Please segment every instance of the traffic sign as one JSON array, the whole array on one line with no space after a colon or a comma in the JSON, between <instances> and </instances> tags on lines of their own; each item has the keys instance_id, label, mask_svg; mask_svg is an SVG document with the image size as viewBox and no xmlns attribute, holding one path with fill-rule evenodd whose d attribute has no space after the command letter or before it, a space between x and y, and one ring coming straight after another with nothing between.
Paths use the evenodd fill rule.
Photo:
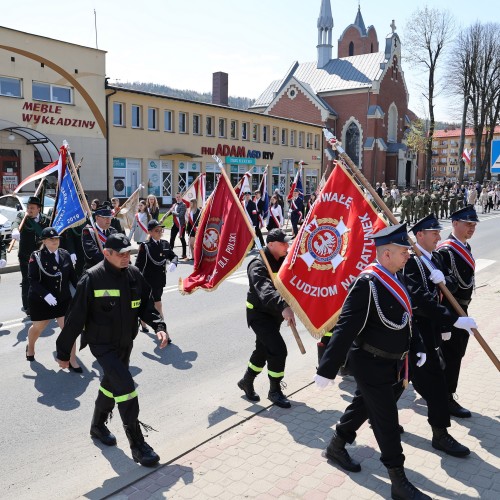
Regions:
<instances>
[{"instance_id":1,"label":"traffic sign","mask_svg":"<svg viewBox=\"0 0 500 500\"><path fill-rule=\"evenodd\" d=\"M500 174L500 140L493 140L491 144L491 173L494 174Z\"/></svg>"}]
</instances>

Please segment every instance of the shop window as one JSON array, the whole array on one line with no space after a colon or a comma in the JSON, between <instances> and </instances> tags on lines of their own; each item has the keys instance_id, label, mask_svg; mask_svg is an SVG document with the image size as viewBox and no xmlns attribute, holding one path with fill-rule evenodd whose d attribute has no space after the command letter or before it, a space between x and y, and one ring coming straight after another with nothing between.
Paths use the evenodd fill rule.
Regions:
<instances>
[{"instance_id":1,"label":"shop window","mask_svg":"<svg viewBox=\"0 0 500 500\"><path fill-rule=\"evenodd\" d=\"M234 120L231 120L230 125L230 138L233 139L238 139L238 121Z\"/></svg>"},{"instance_id":2,"label":"shop window","mask_svg":"<svg viewBox=\"0 0 500 500\"><path fill-rule=\"evenodd\" d=\"M277 127L273 127L272 132L272 143L275 145L277 145L279 140L279 128Z\"/></svg>"},{"instance_id":3,"label":"shop window","mask_svg":"<svg viewBox=\"0 0 500 500\"><path fill-rule=\"evenodd\" d=\"M68 87L44 83L33 81L32 86L32 96L34 100L38 100L66 104L73 104L73 95L72 88Z\"/></svg>"},{"instance_id":4,"label":"shop window","mask_svg":"<svg viewBox=\"0 0 500 500\"><path fill-rule=\"evenodd\" d=\"M281 132L281 145L285 145L284 146L288 145L288 130L286 129L282 129Z\"/></svg>"},{"instance_id":5,"label":"shop window","mask_svg":"<svg viewBox=\"0 0 500 500\"><path fill-rule=\"evenodd\" d=\"M155 108L148 108L148 129L153 131L158 130L158 110Z\"/></svg>"},{"instance_id":6,"label":"shop window","mask_svg":"<svg viewBox=\"0 0 500 500\"><path fill-rule=\"evenodd\" d=\"M173 112L170 110L165 110L164 113L164 130L168 132L173 132Z\"/></svg>"},{"instance_id":7,"label":"shop window","mask_svg":"<svg viewBox=\"0 0 500 500\"><path fill-rule=\"evenodd\" d=\"M4 96L15 97L22 97L21 80L16 78L0 77L0 95Z\"/></svg>"},{"instance_id":8,"label":"shop window","mask_svg":"<svg viewBox=\"0 0 500 500\"><path fill-rule=\"evenodd\" d=\"M201 135L201 116L197 114L193 114L193 134L196 135Z\"/></svg>"},{"instance_id":9,"label":"shop window","mask_svg":"<svg viewBox=\"0 0 500 500\"><path fill-rule=\"evenodd\" d=\"M123 127L125 123L124 120L124 115L123 113L124 107L123 103L115 102L113 104L113 125L115 126L119 126Z\"/></svg>"},{"instance_id":10,"label":"shop window","mask_svg":"<svg viewBox=\"0 0 500 500\"><path fill-rule=\"evenodd\" d=\"M262 132L263 132L262 137L264 139L262 139L264 143L269 143L269 126L265 125L264 127L263 125Z\"/></svg>"},{"instance_id":11,"label":"shop window","mask_svg":"<svg viewBox=\"0 0 500 500\"><path fill-rule=\"evenodd\" d=\"M142 128L142 106L136 105L132 105L131 109L132 113L132 128Z\"/></svg>"},{"instance_id":12,"label":"shop window","mask_svg":"<svg viewBox=\"0 0 500 500\"><path fill-rule=\"evenodd\" d=\"M222 138L226 138L226 123L227 123L225 118L219 118L218 124L219 128L219 137Z\"/></svg>"},{"instance_id":13,"label":"shop window","mask_svg":"<svg viewBox=\"0 0 500 500\"><path fill-rule=\"evenodd\" d=\"M179 133L183 134L188 133L188 117L187 113L183 112L179 112L179 125L178 123L179 129Z\"/></svg>"},{"instance_id":14,"label":"shop window","mask_svg":"<svg viewBox=\"0 0 500 500\"><path fill-rule=\"evenodd\" d=\"M206 119L206 135L209 136L214 136L214 117L212 116L207 116Z\"/></svg>"}]
</instances>

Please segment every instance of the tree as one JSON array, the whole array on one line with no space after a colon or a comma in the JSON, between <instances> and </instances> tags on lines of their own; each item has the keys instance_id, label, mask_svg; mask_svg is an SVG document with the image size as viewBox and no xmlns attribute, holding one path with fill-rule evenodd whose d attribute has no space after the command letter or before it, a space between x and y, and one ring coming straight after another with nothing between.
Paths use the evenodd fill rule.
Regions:
<instances>
[{"instance_id":1,"label":"tree","mask_svg":"<svg viewBox=\"0 0 500 500\"><path fill-rule=\"evenodd\" d=\"M429 119L429 127L426 145L426 160L425 183L426 187L430 187L432 174L432 144L435 125L434 110L434 99L438 90L437 85L437 77L438 61L440 61L452 39L455 30L453 16L447 11L442 11L425 6L416 10L411 16L405 31L405 58L414 65L427 70L427 93L426 98L428 103Z\"/></svg>"}]
</instances>

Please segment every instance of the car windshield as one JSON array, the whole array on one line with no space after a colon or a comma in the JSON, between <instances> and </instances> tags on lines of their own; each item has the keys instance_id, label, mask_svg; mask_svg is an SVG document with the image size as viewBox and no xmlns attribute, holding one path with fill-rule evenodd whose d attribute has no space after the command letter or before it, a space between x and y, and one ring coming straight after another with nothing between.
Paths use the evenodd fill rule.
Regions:
<instances>
[{"instance_id":1,"label":"car windshield","mask_svg":"<svg viewBox=\"0 0 500 500\"><path fill-rule=\"evenodd\" d=\"M51 197L45 195L44 200L44 207L47 208L53 208L54 206L55 199ZM23 194L22 195L18 195L23 205L26 206L27 203L30 196L34 196L33 195Z\"/></svg>"}]
</instances>

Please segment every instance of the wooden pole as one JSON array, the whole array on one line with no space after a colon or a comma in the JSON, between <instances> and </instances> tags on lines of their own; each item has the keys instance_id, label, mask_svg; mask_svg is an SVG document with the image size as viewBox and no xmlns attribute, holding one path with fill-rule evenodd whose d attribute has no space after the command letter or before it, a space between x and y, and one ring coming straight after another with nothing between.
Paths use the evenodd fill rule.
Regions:
<instances>
[{"instance_id":1,"label":"wooden pole","mask_svg":"<svg viewBox=\"0 0 500 500\"><path fill-rule=\"evenodd\" d=\"M341 157L349 166L361 184L368 190L379 207L393 224L399 223L394 215L370 184L365 177L356 166L338 143L332 143L332 148L336 149ZM474 336L495 366L500 372L500 362L494 353L477 329L473 328ZM438 286L440 290L452 306L459 316L468 316L444 283L439 283ZM416 256L420 257L423 255L410 237L408 239Z\"/></svg>"},{"instance_id":2,"label":"wooden pole","mask_svg":"<svg viewBox=\"0 0 500 500\"><path fill-rule=\"evenodd\" d=\"M274 273L273 273L259 239L256 237L255 230L249 219L247 214L236 194L224 169L221 161L218 157L214 156L215 161L216 160L227 183L230 186L232 195L251 234L264 263L265 263L267 269L274 286ZM302 354L306 354L305 348L294 324L289 324L300 351Z\"/></svg>"}]
</instances>

